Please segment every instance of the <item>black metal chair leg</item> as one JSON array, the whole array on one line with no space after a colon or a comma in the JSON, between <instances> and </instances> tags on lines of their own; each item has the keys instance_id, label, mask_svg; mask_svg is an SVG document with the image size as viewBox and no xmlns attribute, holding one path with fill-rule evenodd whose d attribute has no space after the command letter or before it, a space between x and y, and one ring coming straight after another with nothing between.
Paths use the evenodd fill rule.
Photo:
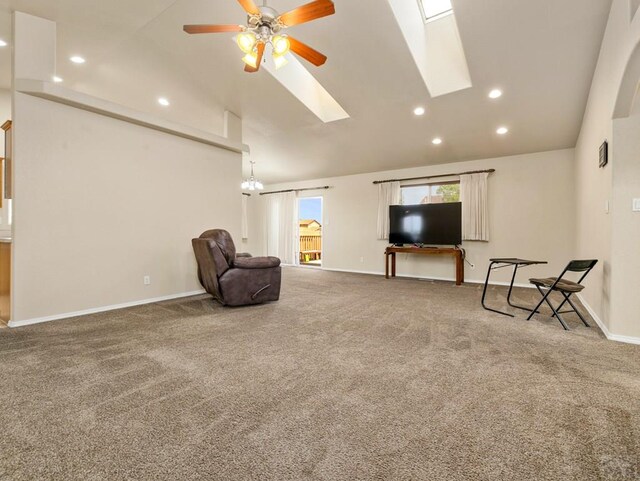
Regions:
<instances>
[{"instance_id":1,"label":"black metal chair leg","mask_svg":"<svg viewBox=\"0 0 640 481\"><path fill-rule=\"evenodd\" d=\"M565 297L565 299L570 305L581 320L586 327L591 327L579 311L575 305L570 299L571 294L567 295L563 293Z\"/></svg>"},{"instance_id":2,"label":"black metal chair leg","mask_svg":"<svg viewBox=\"0 0 640 481\"><path fill-rule=\"evenodd\" d=\"M561 310L564 305L567 301L567 297L563 291L562 293L565 298L562 302L557 309L558 312L561 312ZM555 317L555 313L554 315L551 317Z\"/></svg>"},{"instance_id":3,"label":"black metal chair leg","mask_svg":"<svg viewBox=\"0 0 640 481\"><path fill-rule=\"evenodd\" d=\"M531 320L531 319L536 312L539 312L539 310L542 305L550 294L552 290L550 290L545 293L539 286L535 286L541 294L542 295L542 299L540 301L536 306L531 312L529 316L528 315L527 320Z\"/></svg>"},{"instance_id":4,"label":"black metal chair leg","mask_svg":"<svg viewBox=\"0 0 640 481\"><path fill-rule=\"evenodd\" d=\"M555 315L565 330L570 330L568 326L564 320L559 313L553 306L550 301L548 295L544 297L544 299ZM542 289L538 286L536 286L541 293L543 293ZM550 290L549 290L547 294L548 294L552 291Z\"/></svg>"}]
</instances>

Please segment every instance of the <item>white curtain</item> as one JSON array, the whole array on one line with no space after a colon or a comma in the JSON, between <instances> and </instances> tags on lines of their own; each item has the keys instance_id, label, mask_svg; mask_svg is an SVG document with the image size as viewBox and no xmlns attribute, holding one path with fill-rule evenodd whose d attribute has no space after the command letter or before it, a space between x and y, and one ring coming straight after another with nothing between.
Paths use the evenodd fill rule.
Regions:
<instances>
[{"instance_id":1,"label":"white curtain","mask_svg":"<svg viewBox=\"0 0 640 481\"><path fill-rule=\"evenodd\" d=\"M297 194L293 192L277 194L271 194L267 196L267 209L266 213L267 229L267 255L272 256L279 257L283 264L292 265L297 265L299 258L299 243L298 210Z\"/></svg>"},{"instance_id":2,"label":"white curtain","mask_svg":"<svg viewBox=\"0 0 640 481\"><path fill-rule=\"evenodd\" d=\"M249 196L242 194L242 227L241 225L242 232L242 239L247 241L248 237L248 202Z\"/></svg>"},{"instance_id":3,"label":"white curtain","mask_svg":"<svg viewBox=\"0 0 640 481\"><path fill-rule=\"evenodd\" d=\"M477 173L479 174L460 175L460 199L462 203L462 231L464 240L489 241L488 186L487 188L488 173Z\"/></svg>"},{"instance_id":4,"label":"white curtain","mask_svg":"<svg viewBox=\"0 0 640 481\"><path fill-rule=\"evenodd\" d=\"M389 182L384 183L378 184L378 207L377 230L377 238L382 240L389 238L389 231L390 227L389 222L389 207L392 205L401 205L401 197L400 182Z\"/></svg>"}]
</instances>

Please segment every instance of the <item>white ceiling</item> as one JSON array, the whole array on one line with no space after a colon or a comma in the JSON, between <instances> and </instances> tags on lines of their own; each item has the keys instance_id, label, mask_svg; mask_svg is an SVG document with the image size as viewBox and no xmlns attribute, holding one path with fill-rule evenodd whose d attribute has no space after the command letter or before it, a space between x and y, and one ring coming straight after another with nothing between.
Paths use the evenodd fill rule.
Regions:
<instances>
[{"instance_id":1,"label":"white ceiling","mask_svg":"<svg viewBox=\"0 0 640 481\"><path fill-rule=\"evenodd\" d=\"M473 83L470 89L431 99L389 6L387 0L336 0L336 15L290 29L289 33L326 54L330 60L321 68L305 65L352 118L325 125L268 73L244 74L240 52L228 38L231 34L188 36L181 31L184 23L244 23L245 17L236 0L0 0L0 38L10 39L11 10L18 10L58 21L58 66L66 86L221 134L223 109L232 110L244 119L245 142L250 145L257 175L268 183L315 178L574 147L612 0L453 0L453 4ZM0 86L10 86L10 49L0 49ZM302 0L269 0L269 5L282 12L306 2ZM492 102L486 96L493 87L503 88L505 96ZM69 55L85 55L87 63L79 67L68 62ZM170 108L160 108L155 99L164 95L171 100ZM428 109L424 117L415 117L411 111L420 104ZM507 125L511 132L503 138L495 134L497 126ZM436 135L445 141L438 147L430 143Z\"/></svg>"}]
</instances>

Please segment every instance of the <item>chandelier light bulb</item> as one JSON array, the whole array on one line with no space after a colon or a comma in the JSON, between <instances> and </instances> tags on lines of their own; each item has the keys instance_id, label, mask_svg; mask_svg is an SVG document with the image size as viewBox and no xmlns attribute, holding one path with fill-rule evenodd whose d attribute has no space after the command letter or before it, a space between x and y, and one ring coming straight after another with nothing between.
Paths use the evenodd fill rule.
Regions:
<instances>
[{"instance_id":1,"label":"chandelier light bulb","mask_svg":"<svg viewBox=\"0 0 640 481\"><path fill-rule=\"evenodd\" d=\"M251 162L251 170L250 177L244 181L241 185L242 189L252 191L259 190L263 190L264 188L263 184L255 178L253 166L254 166L255 162Z\"/></svg>"}]
</instances>

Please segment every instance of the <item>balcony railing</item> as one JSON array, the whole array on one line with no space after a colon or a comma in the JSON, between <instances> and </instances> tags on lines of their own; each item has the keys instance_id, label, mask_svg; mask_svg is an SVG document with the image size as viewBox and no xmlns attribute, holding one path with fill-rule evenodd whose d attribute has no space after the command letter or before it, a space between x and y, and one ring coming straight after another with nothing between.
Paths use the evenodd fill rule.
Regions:
<instances>
[{"instance_id":1,"label":"balcony railing","mask_svg":"<svg viewBox=\"0 0 640 481\"><path fill-rule=\"evenodd\" d=\"M322 237L317 235L313 236L304 236L300 235L300 263L308 263L312 261L321 261L322 245Z\"/></svg>"}]
</instances>

